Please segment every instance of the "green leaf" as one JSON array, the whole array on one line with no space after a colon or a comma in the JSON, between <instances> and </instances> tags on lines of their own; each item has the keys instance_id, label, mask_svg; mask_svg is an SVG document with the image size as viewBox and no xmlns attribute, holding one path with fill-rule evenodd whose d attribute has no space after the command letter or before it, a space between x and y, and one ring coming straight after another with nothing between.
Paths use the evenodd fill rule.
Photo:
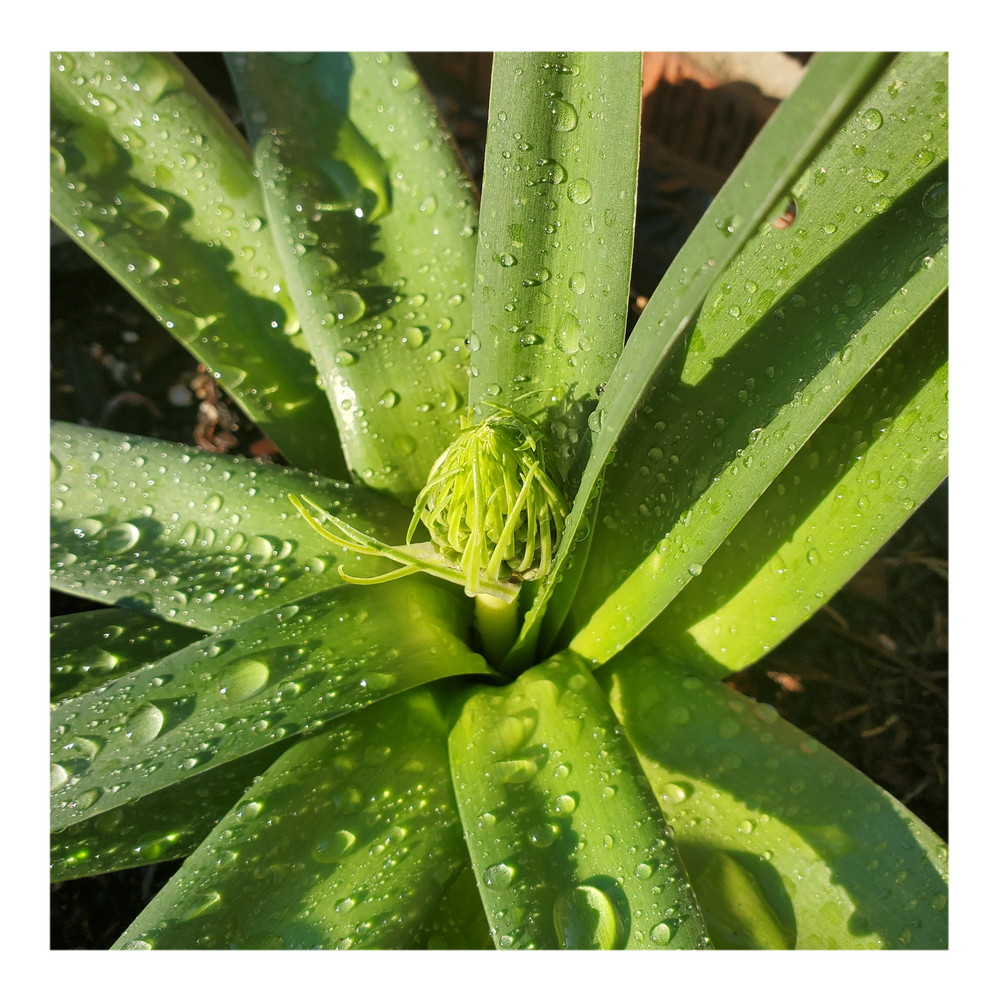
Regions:
<instances>
[{"instance_id":1,"label":"green leaf","mask_svg":"<svg viewBox=\"0 0 1000 1000\"><path fill-rule=\"evenodd\" d=\"M475 877L470 865L466 863L444 895L436 912L428 915L423 922L420 934L413 946L432 950L491 950L495 948Z\"/></svg>"},{"instance_id":2,"label":"green leaf","mask_svg":"<svg viewBox=\"0 0 1000 1000\"><path fill-rule=\"evenodd\" d=\"M470 651L457 637L468 633L472 608L457 590L422 576L368 590L346 587L311 595L298 602L272 609L219 634L208 637L104 687L60 705L52 714L52 829L59 829L176 783L194 771L207 770L390 695L445 676L492 673L481 656Z\"/></svg>"},{"instance_id":3,"label":"green leaf","mask_svg":"<svg viewBox=\"0 0 1000 1000\"><path fill-rule=\"evenodd\" d=\"M708 946L698 908L649 789L605 699L580 658L565 652L526 672L504 689L478 687L469 695L449 738L451 765L466 840L496 945L501 948L695 948Z\"/></svg>"},{"instance_id":4,"label":"green leaf","mask_svg":"<svg viewBox=\"0 0 1000 1000\"><path fill-rule=\"evenodd\" d=\"M849 580L943 480L948 471L947 293L933 305L839 406L754 505L694 582L651 624L645 634L659 648L715 677L748 666L781 642Z\"/></svg>"},{"instance_id":5,"label":"green leaf","mask_svg":"<svg viewBox=\"0 0 1000 1000\"><path fill-rule=\"evenodd\" d=\"M856 156L865 116L875 116L885 81L907 66L894 65L859 103L857 117L819 154L793 188L799 208L793 236L766 224L722 277L696 323L686 352L667 365L643 400L643 409L620 439L590 554L602 577L581 597L574 615L582 628L571 647L597 664L605 661L641 630L697 575L740 519L846 395L948 286L947 226L942 226L937 195L946 188L946 161L927 171L934 154L919 159L922 138L905 125L888 123L870 135L868 157ZM909 100L925 115L935 114L933 80L942 70L933 59L924 56ZM896 178L872 185L872 166L856 167L856 162L907 162ZM947 155L946 134L934 143L943 159ZM848 221L843 208L855 203L860 210ZM623 583L621 573L635 569Z\"/></svg>"},{"instance_id":6,"label":"green leaf","mask_svg":"<svg viewBox=\"0 0 1000 1000\"><path fill-rule=\"evenodd\" d=\"M226 455L214 455L177 444L69 424L53 423L51 461L52 587L95 600L128 605L207 632L220 629L272 607L342 583L335 566L346 563L358 575L375 574L392 565L383 559L357 557L319 537L298 515L287 496L305 491L355 526L387 540L399 540L405 533L410 514L387 497L291 469Z\"/></svg>"},{"instance_id":7,"label":"green leaf","mask_svg":"<svg viewBox=\"0 0 1000 1000\"><path fill-rule=\"evenodd\" d=\"M51 55L52 132L51 203L52 219L117 280L200 361L208 366L244 412L300 467L342 477L344 470L330 407L315 382L316 374L287 291L244 139L175 55L160 53L80 53Z\"/></svg>"},{"instance_id":8,"label":"green leaf","mask_svg":"<svg viewBox=\"0 0 1000 1000\"><path fill-rule=\"evenodd\" d=\"M822 144L834 125L864 92L886 58L868 54L818 54L796 89L772 116L671 265L638 322L590 421L595 428L589 460L555 560L555 570L541 587L525 618L519 638L502 666L506 672L530 663L549 597L559 581L560 571L581 525L589 526L593 501L602 486L606 464L613 458L615 444L639 405L660 364L688 326L720 272L728 266Z\"/></svg>"},{"instance_id":9,"label":"green leaf","mask_svg":"<svg viewBox=\"0 0 1000 1000\"><path fill-rule=\"evenodd\" d=\"M663 808L717 947L773 947L783 940L797 948L947 948L947 847L931 830L891 796L813 738L784 721L771 706L757 703L725 686L687 675L641 638L595 674L608 695Z\"/></svg>"},{"instance_id":10,"label":"green leaf","mask_svg":"<svg viewBox=\"0 0 1000 1000\"><path fill-rule=\"evenodd\" d=\"M53 833L50 838L50 881L55 882L186 857L192 853L230 809L256 777L264 772L294 741L296 737L290 737L156 791L134 802L124 804Z\"/></svg>"},{"instance_id":11,"label":"green leaf","mask_svg":"<svg viewBox=\"0 0 1000 1000\"><path fill-rule=\"evenodd\" d=\"M266 123L254 141L254 156L290 289L337 421L348 464L358 480L412 503L434 461L459 429L459 412L467 393L468 353L465 342L470 327L476 215L475 195L435 109L405 54L321 53L306 61L277 54L231 54L229 62L249 123Z\"/></svg>"},{"instance_id":12,"label":"green leaf","mask_svg":"<svg viewBox=\"0 0 1000 1000\"><path fill-rule=\"evenodd\" d=\"M201 638L204 633L124 608L110 608L52 618L50 622L50 701L54 704L78 696L160 658Z\"/></svg>"},{"instance_id":13,"label":"green leaf","mask_svg":"<svg viewBox=\"0 0 1000 1000\"><path fill-rule=\"evenodd\" d=\"M444 717L430 689L421 689L382 702L350 717L331 731L291 747L255 784L113 946L127 950L158 948L408 948L442 897L445 887L467 860L449 778Z\"/></svg>"},{"instance_id":14,"label":"green leaf","mask_svg":"<svg viewBox=\"0 0 1000 1000\"><path fill-rule=\"evenodd\" d=\"M575 486L579 480L589 441L587 421L624 345L637 180L641 68L641 53L497 53L494 59L476 271L477 291L473 314L471 401L480 417L490 414L489 403L503 404L531 417L544 411L559 471Z\"/></svg>"}]
</instances>

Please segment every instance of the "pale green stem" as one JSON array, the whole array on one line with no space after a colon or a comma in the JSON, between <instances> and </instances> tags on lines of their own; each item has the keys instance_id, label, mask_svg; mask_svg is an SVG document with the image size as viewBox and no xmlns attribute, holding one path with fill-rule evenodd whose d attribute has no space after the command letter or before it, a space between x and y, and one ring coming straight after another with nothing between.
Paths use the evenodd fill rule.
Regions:
<instances>
[{"instance_id":1,"label":"pale green stem","mask_svg":"<svg viewBox=\"0 0 1000 1000\"><path fill-rule=\"evenodd\" d=\"M490 665L495 666L501 662L512 647L518 632L518 601L516 595L510 602L485 594L478 594L475 599L475 623L482 643L483 653Z\"/></svg>"}]
</instances>

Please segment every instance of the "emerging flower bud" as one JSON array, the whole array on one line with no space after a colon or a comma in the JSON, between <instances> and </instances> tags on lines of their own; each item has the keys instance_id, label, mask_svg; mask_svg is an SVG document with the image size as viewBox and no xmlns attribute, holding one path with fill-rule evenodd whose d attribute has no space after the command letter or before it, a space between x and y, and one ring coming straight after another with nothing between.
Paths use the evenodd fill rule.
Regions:
<instances>
[{"instance_id":1,"label":"emerging flower bud","mask_svg":"<svg viewBox=\"0 0 1000 1000\"><path fill-rule=\"evenodd\" d=\"M320 508L307 497L301 498L317 512L311 514L297 497L289 496L292 503L317 532L339 545L360 554L384 556L402 564L401 568L372 578L359 578L348 575L342 566L337 567L342 578L353 583L374 584L421 571L463 585L469 596L486 595L509 603L516 597L522 580L543 579L551 569L553 556L562 537L568 507L556 473L548 471L541 430L530 420L498 406L495 412L478 424L466 426L434 464L425 487L417 497L405 545L386 545ZM413 533L421 520L429 530L432 542L411 544ZM330 521L336 533L322 526Z\"/></svg>"},{"instance_id":2,"label":"emerging flower bud","mask_svg":"<svg viewBox=\"0 0 1000 1000\"><path fill-rule=\"evenodd\" d=\"M508 410L499 408L479 424L465 428L434 464L425 487L417 497L407 539L409 543L418 521L427 526L435 549L463 572L467 593L478 593L481 573L491 585L508 579L529 580L545 577L551 566L552 557L561 539L567 510L563 492L547 470L542 434L533 423Z\"/></svg>"}]
</instances>

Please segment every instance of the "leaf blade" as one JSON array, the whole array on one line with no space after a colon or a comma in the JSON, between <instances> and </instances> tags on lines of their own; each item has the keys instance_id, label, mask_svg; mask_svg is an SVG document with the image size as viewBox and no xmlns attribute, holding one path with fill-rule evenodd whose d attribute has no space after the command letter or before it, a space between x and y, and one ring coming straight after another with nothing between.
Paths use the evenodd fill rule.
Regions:
<instances>
[{"instance_id":1,"label":"leaf blade","mask_svg":"<svg viewBox=\"0 0 1000 1000\"><path fill-rule=\"evenodd\" d=\"M400 691L446 676L492 673L481 656L470 651L458 637L467 633L472 612L467 601L452 589L425 578L412 577L371 590L343 588L322 592L265 612L226 631L212 635L100 689L63 704L52 713L52 829L60 829L179 782L192 773L208 770Z\"/></svg>"},{"instance_id":2,"label":"leaf blade","mask_svg":"<svg viewBox=\"0 0 1000 1000\"><path fill-rule=\"evenodd\" d=\"M315 376L285 284L244 140L201 86L175 55L160 53L77 53L53 54L51 78L53 136L51 212L56 223L121 284L200 361L208 366L240 407L297 466L343 476L334 420Z\"/></svg>"},{"instance_id":3,"label":"leaf blade","mask_svg":"<svg viewBox=\"0 0 1000 1000\"><path fill-rule=\"evenodd\" d=\"M754 505L696 580L649 626L648 635L663 650L683 651L684 659L714 677L747 666L781 642L860 569L941 482L947 473L947 294L937 302L844 401ZM770 523L783 524L783 537L776 541L766 533Z\"/></svg>"},{"instance_id":4,"label":"leaf blade","mask_svg":"<svg viewBox=\"0 0 1000 1000\"><path fill-rule=\"evenodd\" d=\"M543 585L525 618L521 633L503 665L506 671L526 664L535 645L545 609L576 534L600 488L614 443L662 360L672 348L703 301L714 278L714 266L727 267L751 233L764 218L782 192L790 186L825 136L886 60L880 55L827 53L818 55L795 91L776 111L692 234L647 305L648 319L637 325L595 413L594 423L598 426L577 499L571 511L552 575ZM745 221L735 226L737 216Z\"/></svg>"},{"instance_id":5,"label":"leaf blade","mask_svg":"<svg viewBox=\"0 0 1000 1000\"><path fill-rule=\"evenodd\" d=\"M367 531L395 541L404 536L408 519L406 510L373 492L295 470L225 455L212 455L178 444L53 421L51 462L52 586L106 603L121 603L206 632L224 628L272 606L342 583L334 567L345 562L360 572L378 571L387 564L381 559L356 559L322 539L298 517L287 495L305 491Z\"/></svg>"},{"instance_id":6,"label":"leaf blade","mask_svg":"<svg viewBox=\"0 0 1000 1000\"><path fill-rule=\"evenodd\" d=\"M473 192L432 104L405 55L324 53L293 65L278 56L246 53L228 58L249 121L262 114L281 136L265 132L254 142L255 158L289 286L338 425L348 464L358 480L412 504L431 466L459 428L459 408L467 393L466 337L470 320L476 210Z\"/></svg>"},{"instance_id":7,"label":"leaf blade","mask_svg":"<svg viewBox=\"0 0 1000 1000\"><path fill-rule=\"evenodd\" d=\"M947 847L930 829L887 793L837 755L779 717L776 711L724 686L692 677L640 638L596 673L636 750L697 887L702 873L711 891L700 895L712 933L746 948L756 928L767 942L777 930L791 936L795 948L947 948ZM711 861L723 855L744 870L739 895L727 891L725 878L712 877ZM756 913L740 928L733 912L734 895L752 899Z\"/></svg>"},{"instance_id":8,"label":"leaf blade","mask_svg":"<svg viewBox=\"0 0 1000 1000\"><path fill-rule=\"evenodd\" d=\"M625 581L603 582L605 602L597 607L597 587L583 597L593 612L578 636L574 649L600 663L648 624L701 570L729 532L834 408L947 288L947 228L925 203L929 193L946 187L946 163L926 171L936 155L922 149L922 138L904 129L881 145L879 162L919 157L895 178L872 184L868 169L855 169L858 126L852 125L838 135L800 177L794 189L800 206L793 253L787 253L786 238L768 225L753 238L719 281L695 325L686 356L676 355L643 399L645 408L622 438L611 491L605 491L593 552L602 565L623 571L630 559L636 567ZM915 57L923 79L915 81L911 100L929 114L934 111L936 59ZM825 233L821 220L835 217L838 206L869 198L868 217ZM857 118L901 67L897 61L860 101ZM632 621L612 636L609 621L618 605L628 608ZM749 321L735 302L750 296ZM946 158L946 138L935 144Z\"/></svg>"},{"instance_id":9,"label":"leaf blade","mask_svg":"<svg viewBox=\"0 0 1000 1000\"><path fill-rule=\"evenodd\" d=\"M424 688L380 703L287 751L249 791L114 945L115 949L182 948L409 948L426 915L431 912L466 859L448 775L445 719L431 692ZM295 813L295 831L273 819ZM385 904L390 897L398 904L389 910Z\"/></svg>"},{"instance_id":10,"label":"leaf blade","mask_svg":"<svg viewBox=\"0 0 1000 1000\"><path fill-rule=\"evenodd\" d=\"M707 946L698 909L653 802L641 781L629 746L620 736L606 702L582 661L566 652L528 671L505 689L479 688L468 697L448 740L452 771L468 849L496 944L500 948L695 948Z\"/></svg>"},{"instance_id":11,"label":"leaf blade","mask_svg":"<svg viewBox=\"0 0 1000 1000\"><path fill-rule=\"evenodd\" d=\"M54 704L77 696L158 659L201 638L202 632L168 622L125 608L108 608L50 619L50 702Z\"/></svg>"},{"instance_id":12,"label":"leaf blade","mask_svg":"<svg viewBox=\"0 0 1000 1000\"><path fill-rule=\"evenodd\" d=\"M470 401L479 417L488 416L491 401L530 416L544 409L559 470L575 487L585 459L588 419L624 345L637 180L641 62L640 53L527 53L498 53L494 59L476 274L480 290L473 309L474 329Z\"/></svg>"}]
</instances>

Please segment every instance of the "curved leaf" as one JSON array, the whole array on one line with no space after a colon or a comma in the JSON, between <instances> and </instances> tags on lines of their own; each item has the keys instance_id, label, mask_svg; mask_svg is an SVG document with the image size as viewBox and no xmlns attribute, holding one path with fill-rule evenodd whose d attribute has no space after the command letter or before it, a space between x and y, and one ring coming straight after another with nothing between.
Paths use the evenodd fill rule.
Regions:
<instances>
[{"instance_id":1,"label":"curved leaf","mask_svg":"<svg viewBox=\"0 0 1000 1000\"><path fill-rule=\"evenodd\" d=\"M424 919L420 934L413 946L432 950L491 950L495 948L475 877L470 865L466 863L444 895L437 910Z\"/></svg>"},{"instance_id":2,"label":"curved leaf","mask_svg":"<svg viewBox=\"0 0 1000 1000\"><path fill-rule=\"evenodd\" d=\"M253 780L267 769L294 741L294 736L285 739L156 791L134 802L124 804L53 833L50 838L50 880L54 882L88 876L185 857L193 852L240 797Z\"/></svg>"},{"instance_id":3,"label":"curved leaf","mask_svg":"<svg viewBox=\"0 0 1000 1000\"><path fill-rule=\"evenodd\" d=\"M579 491L554 562L554 570L540 588L524 620L521 633L503 665L505 672L529 664L550 595L560 581L560 572L580 529L589 530L591 505L604 480L605 467L614 455L613 449L664 358L683 333L708 293L717 273L726 268L822 144L831 129L866 89L885 58L875 54L817 54L799 85L772 116L680 251L643 312L590 420L596 429ZM556 622L549 630L554 635L560 623Z\"/></svg>"},{"instance_id":4,"label":"curved leaf","mask_svg":"<svg viewBox=\"0 0 1000 1000\"><path fill-rule=\"evenodd\" d=\"M572 647L595 663L603 662L646 626L701 571L711 555L797 451L883 354L947 288L947 225L942 226L940 199L947 200L946 163L928 170L930 163L948 155L946 132L933 141L935 155L909 123L889 123L865 132L864 121L878 115L886 80L910 69L913 108L936 117L933 82L943 68L930 56L897 61L859 104L858 116L816 158L793 189L799 209L792 238L767 224L721 278L694 328L685 358L675 357L644 398L644 409L619 441L591 551L603 578L582 597L576 612L582 627ZM888 176L868 159L891 166L897 157L908 165ZM857 157L861 138L871 146L867 157ZM854 203L858 210L849 222L843 208Z\"/></svg>"},{"instance_id":5,"label":"curved leaf","mask_svg":"<svg viewBox=\"0 0 1000 1000\"><path fill-rule=\"evenodd\" d=\"M321 391L287 291L244 140L182 63L170 53L53 53L51 61L52 128L51 209L54 220L167 328L200 361L207 365L241 408L272 438L295 465L333 475L344 474L333 417Z\"/></svg>"},{"instance_id":6,"label":"curved leaf","mask_svg":"<svg viewBox=\"0 0 1000 1000\"><path fill-rule=\"evenodd\" d=\"M50 622L50 701L54 704L77 696L133 671L201 638L202 632L151 617L136 611L124 608L109 608L52 618Z\"/></svg>"},{"instance_id":7,"label":"curved leaf","mask_svg":"<svg viewBox=\"0 0 1000 1000\"><path fill-rule=\"evenodd\" d=\"M641 67L641 53L497 53L494 59L476 271L477 291L473 313L471 401L480 418L489 414L491 401L531 416L544 410L556 463L573 487L578 483L589 441L587 421L624 345L637 180Z\"/></svg>"},{"instance_id":8,"label":"curved leaf","mask_svg":"<svg viewBox=\"0 0 1000 1000\"><path fill-rule=\"evenodd\" d=\"M380 573L386 560L357 557L321 538L298 516L287 495L306 491L350 523L389 541L404 536L410 513L390 500L370 491L282 467L224 455L213 455L177 444L58 422L52 424L51 481L52 587L98 601L123 604L199 629L213 632L274 606L342 583L335 566L345 563L360 575Z\"/></svg>"},{"instance_id":9,"label":"curved leaf","mask_svg":"<svg viewBox=\"0 0 1000 1000\"><path fill-rule=\"evenodd\" d=\"M775 647L849 580L947 475L947 294L919 320L826 421L755 504L708 563L703 573L651 624L644 635L659 648L715 677L744 668Z\"/></svg>"},{"instance_id":10,"label":"curved leaf","mask_svg":"<svg viewBox=\"0 0 1000 1000\"><path fill-rule=\"evenodd\" d=\"M640 639L595 674L606 690L669 821L716 946L771 947L783 940L797 948L947 948L947 847L930 829L882 789L811 737L782 720L770 705L760 704L724 686L692 677Z\"/></svg>"},{"instance_id":11,"label":"curved leaf","mask_svg":"<svg viewBox=\"0 0 1000 1000\"><path fill-rule=\"evenodd\" d=\"M319 53L304 61L298 54L237 54L228 58L249 123L260 132L254 143L254 155L289 286L339 427L345 454L356 479L412 503L432 464L459 429L459 409L467 392L468 352L476 216L475 195L434 106L404 54Z\"/></svg>"},{"instance_id":12,"label":"curved leaf","mask_svg":"<svg viewBox=\"0 0 1000 1000\"><path fill-rule=\"evenodd\" d=\"M406 948L467 858L449 780L444 717L431 691L422 689L387 700L288 750L255 784L113 946L127 950L161 948Z\"/></svg>"},{"instance_id":13,"label":"curved leaf","mask_svg":"<svg viewBox=\"0 0 1000 1000\"><path fill-rule=\"evenodd\" d=\"M449 738L452 772L468 848L496 945L500 948L699 948L708 944L694 897L648 788L604 698L582 660L567 652L529 670L504 689L479 687L469 695Z\"/></svg>"},{"instance_id":14,"label":"curved leaf","mask_svg":"<svg viewBox=\"0 0 1000 1000\"><path fill-rule=\"evenodd\" d=\"M176 783L194 771L207 770L400 691L446 676L492 673L484 660L455 637L465 635L471 623L471 604L454 589L425 578L411 578L369 590L342 588L311 595L296 603L269 610L229 630L208 637L134 673L60 706L52 713L52 829L59 829Z\"/></svg>"}]
</instances>

